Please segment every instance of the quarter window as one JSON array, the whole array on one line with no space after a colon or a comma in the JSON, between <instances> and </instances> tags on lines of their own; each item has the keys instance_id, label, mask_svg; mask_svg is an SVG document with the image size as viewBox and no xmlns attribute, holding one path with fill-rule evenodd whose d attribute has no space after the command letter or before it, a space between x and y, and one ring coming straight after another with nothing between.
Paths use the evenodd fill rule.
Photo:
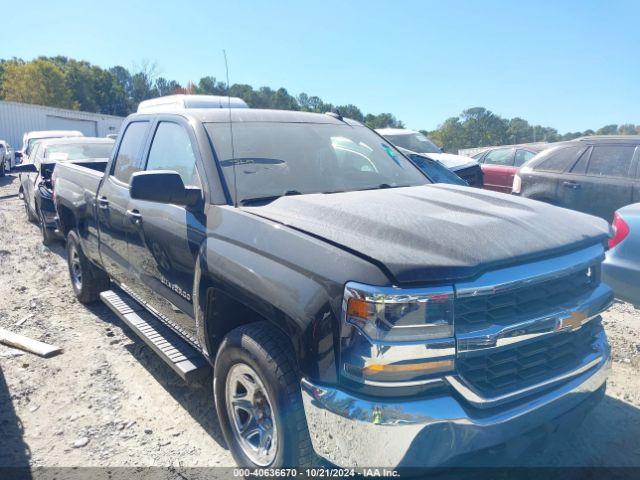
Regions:
<instances>
[{"instance_id":1,"label":"quarter window","mask_svg":"<svg viewBox=\"0 0 640 480\"><path fill-rule=\"evenodd\" d=\"M605 145L601 146L594 146L587 171L587 175L594 176L621 177L627 177L635 149L635 146L619 145Z\"/></svg>"},{"instance_id":2,"label":"quarter window","mask_svg":"<svg viewBox=\"0 0 640 480\"><path fill-rule=\"evenodd\" d=\"M514 166L518 167L522 166L525 162L529 160L535 155L534 153L527 150L520 149L516 149Z\"/></svg>"},{"instance_id":3,"label":"quarter window","mask_svg":"<svg viewBox=\"0 0 640 480\"><path fill-rule=\"evenodd\" d=\"M151 147L147 162L146 170L168 170L177 172L181 177L185 185L195 186L199 186L196 168L195 166L196 160L192 145L187 131L181 126L175 123L169 122L161 122L158 126Z\"/></svg>"},{"instance_id":4,"label":"quarter window","mask_svg":"<svg viewBox=\"0 0 640 480\"><path fill-rule=\"evenodd\" d=\"M133 173L141 170L139 159L141 150L145 137L148 125L148 122L134 122L128 125L123 135L122 141L119 148L112 174L119 180L128 184Z\"/></svg>"},{"instance_id":5,"label":"quarter window","mask_svg":"<svg viewBox=\"0 0 640 480\"><path fill-rule=\"evenodd\" d=\"M483 163L488 164L500 165L507 166L512 166L514 161L513 155L515 149L509 148L507 149L498 149L490 151L486 156Z\"/></svg>"}]
</instances>

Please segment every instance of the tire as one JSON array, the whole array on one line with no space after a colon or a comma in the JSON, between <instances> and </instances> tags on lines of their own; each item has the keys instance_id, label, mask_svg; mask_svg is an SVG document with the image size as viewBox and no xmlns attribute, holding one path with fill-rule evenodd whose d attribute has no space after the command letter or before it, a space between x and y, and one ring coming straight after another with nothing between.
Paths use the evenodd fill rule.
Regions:
<instances>
[{"instance_id":1,"label":"tire","mask_svg":"<svg viewBox=\"0 0 640 480\"><path fill-rule=\"evenodd\" d=\"M38 215L41 233L42 235L42 243L46 246L50 245L55 242L56 238L54 233L50 231L51 230L46 227L46 223L43 215L40 209L38 209Z\"/></svg>"},{"instance_id":2,"label":"tire","mask_svg":"<svg viewBox=\"0 0 640 480\"><path fill-rule=\"evenodd\" d=\"M240 467L253 468L272 468L312 466L316 458L312 447L302 401L299 378L293 351L286 337L265 321L237 327L223 339L215 361L213 386L216 408L225 439L234 458ZM256 453L246 453L252 449L244 444L235 422L236 415L228 403L232 393L237 393L235 378L251 378L252 372L257 378L253 385L259 384L257 390L264 389L266 396L266 404L271 408L265 409L270 415L253 414L255 418L263 417L252 425L276 425L272 433L275 439L275 446L271 441L272 453L256 459ZM258 406L265 403L260 394L256 392L253 396ZM240 402L251 393L249 388L244 395L241 387ZM246 420L246 431L259 430L249 426L250 420ZM254 436L250 438L258 444Z\"/></svg>"},{"instance_id":3,"label":"tire","mask_svg":"<svg viewBox=\"0 0 640 480\"><path fill-rule=\"evenodd\" d=\"M86 257L82 251L78 235L75 230L71 230L67 236L67 258L68 266L72 287L78 301L85 304L97 301L101 292L110 289L110 280L106 272L92 264Z\"/></svg>"},{"instance_id":4,"label":"tire","mask_svg":"<svg viewBox=\"0 0 640 480\"><path fill-rule=\"evenodd\" d=\"M3 161L2 164L0 166L0 177L4 177L6 173L5 164Z\"/></svg>"},{"instance_id":5,"label":"tire","mask_svg":"<svg viewBox=\"0 0 640 480\"><path fill-rule=\"evenodd\" d=\"M38 219L33 213L30 209L27 203L26 197L26 195L24 199L24 203L27 219L30 223L35 223L39 220Z\"/></svg>"}]
</instances>

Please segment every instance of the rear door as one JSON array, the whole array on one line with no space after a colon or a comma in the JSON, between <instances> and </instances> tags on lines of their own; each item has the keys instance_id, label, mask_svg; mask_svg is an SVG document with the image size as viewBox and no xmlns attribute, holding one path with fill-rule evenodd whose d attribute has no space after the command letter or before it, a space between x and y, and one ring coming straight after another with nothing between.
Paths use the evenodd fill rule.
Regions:
<instances>
[{"instance_id":1,"label":"rear door","mask_svg":"<svg viewBox=\"0 0 640 480\"><path fill-rule=\"evenodd\" d=\"M205 219L202 208L189 209L183 206L131 199L128 206L135 230L129 239L129 258L135 281L131 286L138 297L187 336L196 341L196 330L193 315L192 296L196 258L205 236ZM154 132L146 160L146 171L169 170L179 173L185 185L202 189L203 172L198 170L201 164L199 152L192 129L182 118L167 117L162 119L153 127Z\"/></svg>"},{"instance_id":2,"label":"rear door","mask_svg":"<svg viewBox=\"0 0 640 480\"><path fill-rule=\"evenodd\" d=\"M592 148L586 169L586 175L576 189L580 198L580 210L600 217L610 222L615 211L623 206L632 203L633 195L635 165L633 161L636 149L636 145L626 144L595 144Z\"/></svg>"},{"instance_id":3,"label":"rear door","mask_svg":"<svg viewBox=\"0 0 640 480\"><path fill-rule=\"evenodd\" d=\"M482 169L484 176L484 188L496 191L510 193L512 189L513 181L513 176L516 170L514 166L514 160L515 148L500 148L492 150L485 155L482 160Z\"/></svg>"},{"instance_id":4,"label":"rear door","mask_svg":"<svg viewBox=\"0 0 640 480\"><path fill-rule=\"evenodd\" d=\"M112 165L105 175L97 193L96 202L96 215L99 227L101 259L106 270L112 278L130 287L132 280L130 273L127 251L127 237L135 233L133 224L127 219L126 212L129 200L129 183L131 175L135 172L141 170L141 156L147 137L150 123L146 121L135 121L128 124L124 132Z\"/></svg>"}]
</instances>

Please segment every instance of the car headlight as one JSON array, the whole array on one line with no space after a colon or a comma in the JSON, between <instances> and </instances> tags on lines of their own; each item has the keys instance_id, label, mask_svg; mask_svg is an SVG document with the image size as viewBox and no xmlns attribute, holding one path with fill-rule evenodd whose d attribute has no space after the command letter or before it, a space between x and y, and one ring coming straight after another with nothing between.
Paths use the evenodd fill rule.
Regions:
<instances>
[{"instance_id":1,"label":"car headlight","mask_svg":"<svg viewBox=\"0 0 640 480\"><path fill-rule=\"evenodd\" d=\"M378 385L419 384L441 377L443 373L453 370L455 350L453 323L454 294L452 286L405 290L392 287L377 287L351 282L345 286L341 332L341 370L343 375L361 383Z\"/></svg>"},{"instance_id":2,"label":"car headlight","mask_svg":"<svg viewBox=\"0 0 640 480\"><path fill-rule=\"evenodd\" d=\"M514 176L512 187L512 193L518 194L522 191L521 190L522 183L520 175L516 173Z\"/></svg>"}]
</instances>

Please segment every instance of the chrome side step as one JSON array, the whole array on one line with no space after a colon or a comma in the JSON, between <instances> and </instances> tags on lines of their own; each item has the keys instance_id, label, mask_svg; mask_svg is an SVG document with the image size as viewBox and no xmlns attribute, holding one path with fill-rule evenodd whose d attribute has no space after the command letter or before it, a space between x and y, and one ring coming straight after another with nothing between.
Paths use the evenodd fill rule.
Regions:
<instances>
[{"instance_id":1,"label":"chrome side step","mask_svg":"<svg viewBox=\"0 0 640 480\"><path fill-rule=\"evenodd\" d=\"M174 370L180 377L189 382L202 378L210 372L211 367L203 355L143 306L122 290L116 287L112 290L105 291L100 294L101 300Z\"/></svg>"}]
</instances>

